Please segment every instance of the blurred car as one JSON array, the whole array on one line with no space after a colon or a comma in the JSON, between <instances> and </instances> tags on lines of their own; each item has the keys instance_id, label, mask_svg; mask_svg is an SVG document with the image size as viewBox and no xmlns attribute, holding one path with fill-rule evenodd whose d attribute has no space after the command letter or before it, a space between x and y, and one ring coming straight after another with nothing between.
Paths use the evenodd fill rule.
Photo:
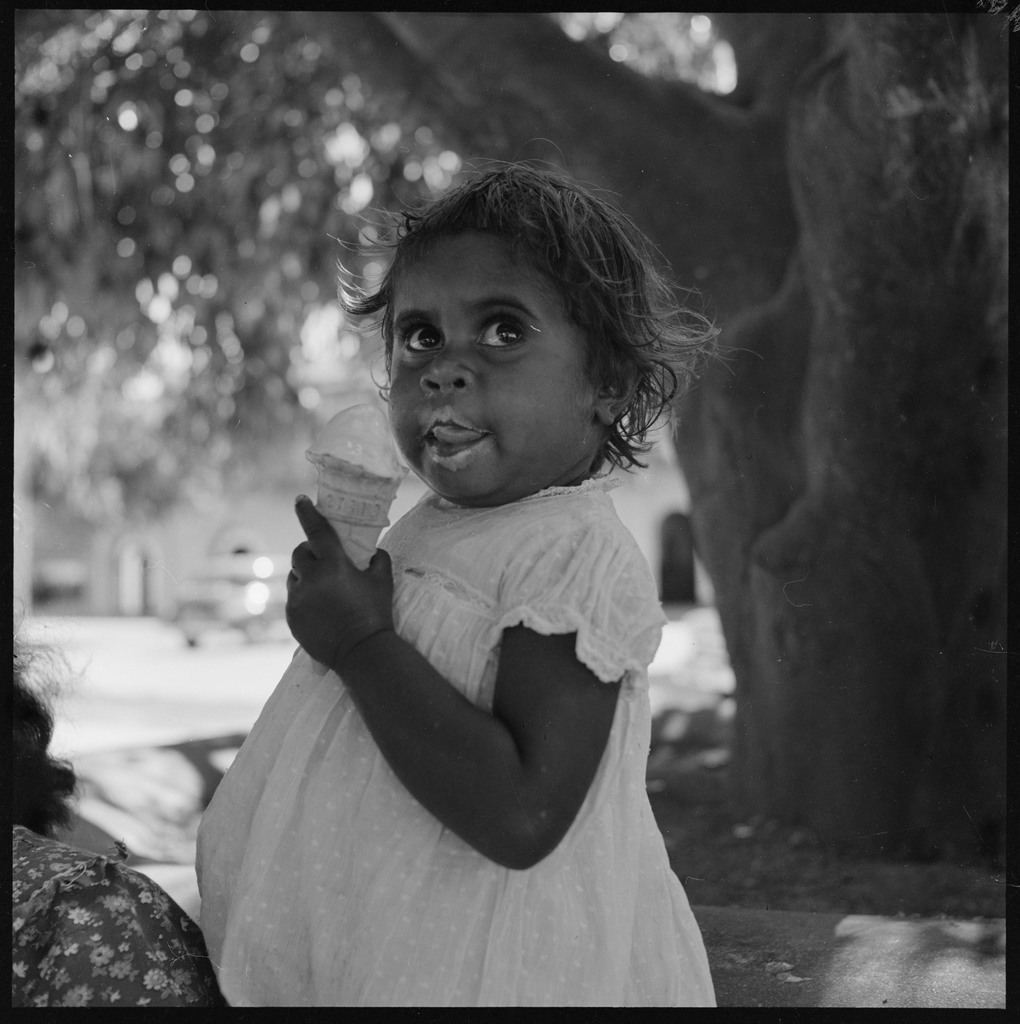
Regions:
<instances>
[{"instance_id":1,"label":"blurred car","mask_svg":"<svg viewBox=\"0 0 1020 1024\"><path fill-rule=\"evenodd\" d=\"M286 579L290 569L290 556L247 553L212 556L203 568L180 585L171 621L181 630L188 645L196 646L203 634L213 630L233 629L241 631L249 642L267 639L271 634L285 632Z\"/></svg>"}]
</instances>

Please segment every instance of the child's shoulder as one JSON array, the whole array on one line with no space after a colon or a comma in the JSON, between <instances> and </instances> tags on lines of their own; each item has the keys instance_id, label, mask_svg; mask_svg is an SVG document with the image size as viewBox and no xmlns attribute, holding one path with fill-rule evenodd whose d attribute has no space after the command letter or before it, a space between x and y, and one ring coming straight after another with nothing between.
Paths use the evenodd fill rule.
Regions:
<instances>
[{"instance_id":1,"label":"child's shoulder","mask_svg":"<svg viewBox=\"0 0 1020 1024\"><path fill-rule=\"evenodd\" d=\"M598 574L607 573L607 578L634 575L642 578L650 571L634 537L622 522L609 495L610 486L601 488L557 488L517 503L520 518L515 521L509 517L505 522L512 552L507 565L516 565L519 571L529 574L537 561L543 562L549 572L573 574L587 567Z\"/></svg>"},{"instance_id":2,"label":"child's shoulder","mask_svg":"<svg viewBox=\"0 0 1020 1024\"><path fill-rule=\"evenodd\" d=\"M519 506L507 518L508 525L519 530L518 536L521 543L527 543L530 538L537 544L563 542L571 538L575 544L586 537L594 547L611 543L627 545L633 538L620 519L607 490L582 490L578 488L565 489L544 493L515 504Z\"/></svg>"}]
</instances>

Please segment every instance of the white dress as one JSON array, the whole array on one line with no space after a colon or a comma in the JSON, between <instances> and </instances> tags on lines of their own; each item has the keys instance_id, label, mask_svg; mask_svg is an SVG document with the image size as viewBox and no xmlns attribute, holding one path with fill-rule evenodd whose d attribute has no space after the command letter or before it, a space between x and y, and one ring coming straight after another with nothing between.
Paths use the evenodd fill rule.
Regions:
<instances>
[{"instance_id":1,"label":"white dress","mask_svg":"<svg viewBox=\"0 0 1020 1024\"><path fill-rule=\"evenodd\" d=\"M206 810L197 839L202 928L223 992L233 1005L567 1006L714 1005L713 987L701 935L679 880L672 871L644 789L650 727L647 669L660 640L663 617L649 568L612 506L607 483L600 480L569 488L551 488L506 506L469 510L430 494L393 526L382 542L393 560L395 628L471 701L490 710L502 630L519 623L544 635L577 631L576 655L602 681L624 680L607 748L578 816L557 848L528 871L503 868L474 850L419 804L388 767L337 674L311 672L309 657L299 649Z\"/></svg>"}]
</instances>

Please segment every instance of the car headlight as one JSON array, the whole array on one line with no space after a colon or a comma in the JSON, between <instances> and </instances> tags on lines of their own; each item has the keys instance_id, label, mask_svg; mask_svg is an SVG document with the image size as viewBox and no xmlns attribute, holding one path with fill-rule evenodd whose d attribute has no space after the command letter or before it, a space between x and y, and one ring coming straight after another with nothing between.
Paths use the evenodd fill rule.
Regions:
<instances>
[{"instance_id":1,"label":"car headlight","mask_svg":"<svg viewBox=\"0 0 1020 1024\"><path fill-rule=\"evenodd\" d=\"M263 582L258 581L247 584L244 594L244 605L247 612L253 615L258 615L265 611L270 595L269 587Z\"/></svg>"}]
</instances>

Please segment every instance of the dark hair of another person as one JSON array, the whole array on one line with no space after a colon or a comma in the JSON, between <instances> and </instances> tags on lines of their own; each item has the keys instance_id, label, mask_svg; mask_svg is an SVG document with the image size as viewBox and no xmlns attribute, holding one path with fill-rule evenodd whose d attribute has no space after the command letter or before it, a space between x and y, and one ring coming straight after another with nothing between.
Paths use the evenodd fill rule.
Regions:
<instances>
[{"instance_id":1,"label":"dark hair of another person","mask_svg":"<svg viewBox=\"0 0 1020 1024\"><path fill-rule=\"evenodd\" d=\"M31 642L15 633L11 709L13 728L12 817L14 824L23 826L38 834L52 838L56 832L69 825L72 817L70 800L76 785L76 774L70 765L50 755L48 751L53 732L54 719L47 698L68 676L68 668L59 652L38 642Z\"/></svg>"},{"instance_id":2,"label":"dark hair of another person","mask_svg":"<svg viewBox=\"0 0 1020 1024\"><path fill-rule=\"evenodd\" d=\"M467 180L421 209L403 212L391 239L375 245L390 261L378 289L369 295L352 286L341 266L338 301L347 314L358 317L383 312L379 327L386 344L386 366L389 371L393 342L393 299L399 276L426 255L434 241L468 231L488 232L506 239L515 258L527 262L546 278L562 298L567 315L585 334L589 342L588 371L592 384L609 387L628 400L603 441L591 469L598 470L605 461L622 468L646 465L637 457L651 449L645 435L687 390L719 331L700 314L678 304L668 279L657 268L649 243L629 219L611 204L559 173L523 164L505 164Z\"/></svg>"}]
</instances>

